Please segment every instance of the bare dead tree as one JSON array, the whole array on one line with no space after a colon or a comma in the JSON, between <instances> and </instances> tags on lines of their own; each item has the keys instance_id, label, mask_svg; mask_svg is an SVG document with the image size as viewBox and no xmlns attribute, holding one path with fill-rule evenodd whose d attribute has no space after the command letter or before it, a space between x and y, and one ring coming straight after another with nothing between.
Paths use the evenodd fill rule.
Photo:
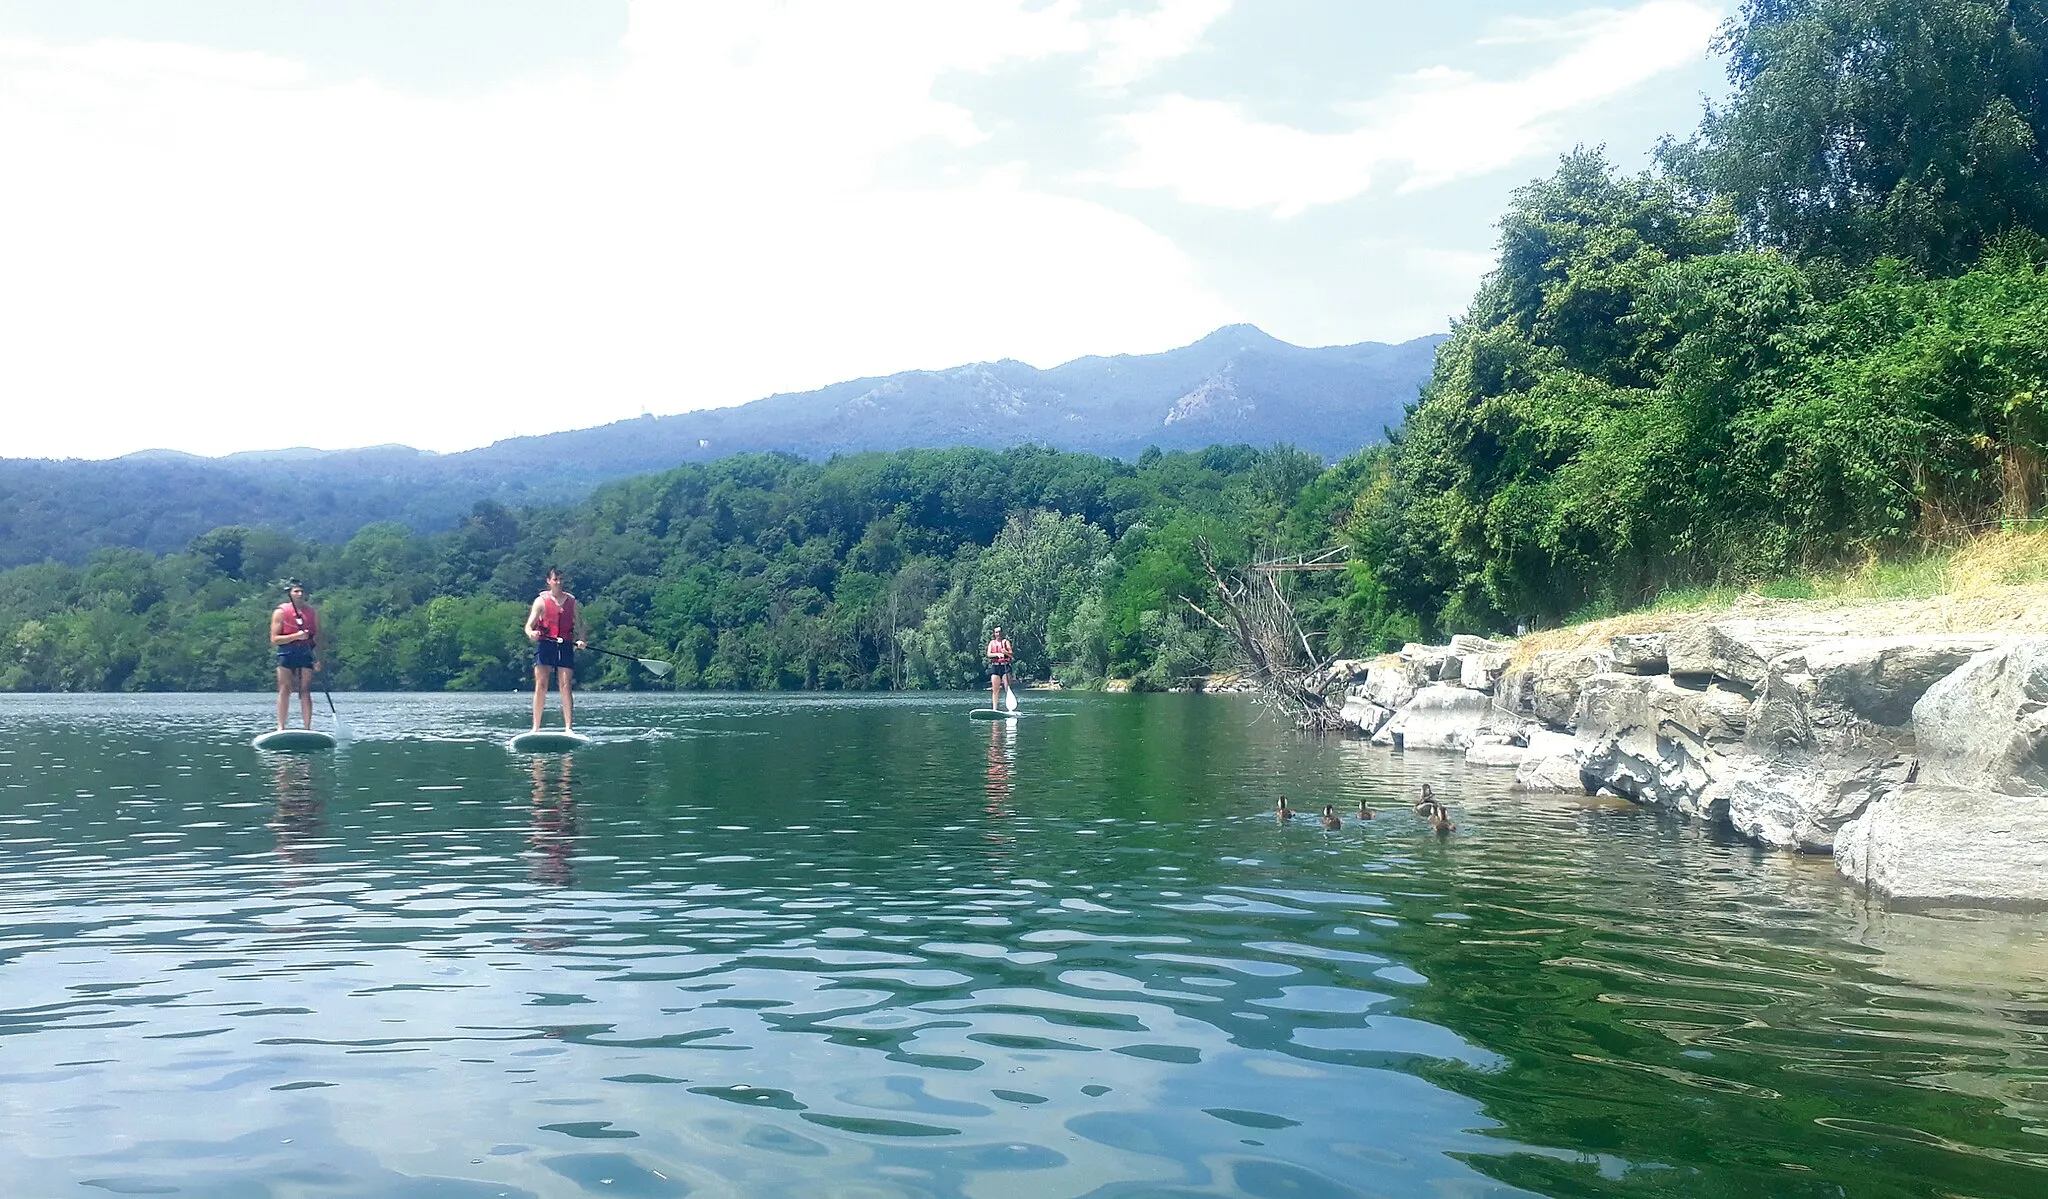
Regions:
<instances>
[{"instance_id":1,"label":"bare dead tree","mask_svg":"<svg viewBox=\"0 0 2048 1199\"><path fill-rule=\"evenodd\" d=\"M1179 597L1197 614L1232 638L1240 662L1261 700L1287 714L1300 729L1323 732L1339 727L1338 712L1312 680L1330 664L1327 656L1318 654L1300 625L1282 587L1283 572L1251 569L1233 579L1226 579L1215 563L1212 547L1203 539L1195 543L1212 583L1214 613L1188 596Z\"/></svg>"}]
</instances>

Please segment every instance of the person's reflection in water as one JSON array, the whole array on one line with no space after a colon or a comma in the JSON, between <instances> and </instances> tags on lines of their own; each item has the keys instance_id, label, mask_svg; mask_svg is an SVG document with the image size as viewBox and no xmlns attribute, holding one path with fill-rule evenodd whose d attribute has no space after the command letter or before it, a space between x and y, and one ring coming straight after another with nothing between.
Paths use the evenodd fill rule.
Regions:
<instances>
[{"instance_id":1,"label":"person's reflection in water","mask_svg":"<svg viewBox=\"0 0 2048 1199\"><path fill-rule=\"evenodd\" d=\"M573 790L573 756L564 755L554 758L536 756L531 764L532 790L531 824L528 838L531 878L536 882L551 886L567 888L574 884L572 863L579 826Z\"/></svg>"},{"instance_id":2,"label":"person's reflection in water","mask_svg":"<svg viewBox=\"0 0 2048 1199\"><path fill-rule=\"evenodd\" d=\"M1012 720L991 720L987 761L985 812L988 827L984 837L989 843L989 856L992 873L999 878L1008 877L1012 866L1014 837L1010 829L1012 778L1016 749L1016 721Z\"/></svg>"},{"instance_id":3,"label":"person's reflection in water","mask_svg":"<svg viewBox=\"0 0 2048 1199\"><path fill-rule=\"evenodd\" d=\"M271 780L275 804L274 815L268 826L276 838L275 852L279 860L290 865L306 865L315 861L315 850L324 832L324 804L313 788L312 761L303 755L275 755Z\"/></svg>"},{"instance_id":4,"label":"person's reflection in water","mask_svg":"<svg viewBox=\"0 0 2048 1199\"><path fill-rule=\"evenodd\" d=\"M573 756L564 755L557 757L536 756L531 763L532 794L528 840L529 875L533 881L546 887L567 888L574 885L573 861L580 829L573 787ZM527 935L517 938L517 943L528 949L543 951L558 950L575 943L575 938L543 926L530 926Z\"/></svg>"}]
</instances>

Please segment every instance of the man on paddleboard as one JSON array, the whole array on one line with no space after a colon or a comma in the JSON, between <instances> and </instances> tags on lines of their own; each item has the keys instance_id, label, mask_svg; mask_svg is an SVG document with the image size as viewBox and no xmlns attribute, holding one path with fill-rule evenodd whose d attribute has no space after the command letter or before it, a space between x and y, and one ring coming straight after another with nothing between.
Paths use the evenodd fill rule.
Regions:
<instances>
[{"instance_id":1,"label":"man on paddleboard","mask_svg":"<svg viewBox=\"0 0 2048 1199\"><path fill-rule=\"evenodd\" d=\"M317 643L318 623L315 611L305 600L304 589L296 579L287 583L287 599L273 611L270 621L270 642L274 646L277 668L276 727L280 731L286 730L290 696L295 690L298 695L304 727L309 730L313 727L310 687L313 675L320 668Z\"/></svg>"},{"instance_id":2,"label":"man on paddleboard","mask_svg":"<svg viewBox=\"0 0 2048 1199\"><path fill-rule=\"evenodd\" d=\"M530 608L525 627L526 636L535 644L534 691L532 710L532 730L538 732L541 727L550 673L555 677L564 715L564 731L573 731L573 704L574 650L585 648L584 642L576 639L577 605L575 597L566 591L566 575L556 567L547 572L547 589L538 595Z\"/></svg>"},{"instance_id":3,"label":"man on paddleboard","mask_svg":"<svg viewBox=\"0 0 2048 1199\"><path fill-rule=\"evenodd\" d=\"M1008 677L1013 663L1014 653L1010 642L1006 639L1000 626L993 628L992 638L986 647L991 683L991 708L1000 711L1002 707L1001 693L1009 689ZM1014 703L1014 694L1012 690L1011 697Z\"/></svg>"}]
</instances>

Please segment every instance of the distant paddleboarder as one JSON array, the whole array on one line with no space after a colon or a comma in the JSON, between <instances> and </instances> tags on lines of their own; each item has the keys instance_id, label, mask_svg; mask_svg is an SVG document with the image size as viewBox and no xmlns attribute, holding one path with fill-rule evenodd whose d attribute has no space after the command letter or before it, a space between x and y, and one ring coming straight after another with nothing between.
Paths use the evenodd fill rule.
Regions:
<instances>
[{"instance_id":1,"label":"distant paddleboarder","mask_svg":"<svg viewBox=\"0 0 2048 1199\"><path fill-rule=\"evenodd\" d=\"M314 609L305 600L304 588L296 579L287 583L287 599L273 611L270 621L270 642L274 646L277 667L276 728L280 731L286 730L290 696L294 691L298 694L304 729L311 730L313 725L310 691L313 675L320 667L318 652L318 620Z\"/></svg>"},{"instance_id":2,"label":"distant paddleboarder","mask_svg":"<svg viewBox=\"0 0 2048 1199\"><path fill-rule=\"evenodd\" d=\"M1014 650L999 625L993 629L991 640L986 647L991 685L991 709L1001 712L1003 706L1001 701L1003 692L1009 691L1014 705L1014 692L1010 690L1008 679L1014 660Z\"/></svg>"},{"instance_id":3,"label":"distant paddleboarder","mask_svg":"<svg viewBox=\"0 0 2048 1199\"><path fill-rule=\"evenodd\" d=\"M534 689L532 712L532 730L538 732L541 727L550 673L555 677L563 711L565 732L573 729L573 701L574 651L585 647L584 642L576 639L577 605L575 597L566 590L566 575L556 567L547 572L547 589L535 598L525 624L525 634L535 644Z\"/></svg>"}]
</instances>

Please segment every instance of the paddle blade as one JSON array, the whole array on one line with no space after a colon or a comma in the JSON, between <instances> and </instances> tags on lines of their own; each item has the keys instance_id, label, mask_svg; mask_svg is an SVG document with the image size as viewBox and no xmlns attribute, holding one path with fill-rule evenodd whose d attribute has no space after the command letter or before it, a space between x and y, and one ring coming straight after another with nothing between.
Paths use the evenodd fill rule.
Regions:
<instances>
[{"instance_id":1,"label":"paddle blade","mask_svg":"<svg viewBox=\"0 0 2048 1199\"><path fill-rule=\"evenodd\" d=\"M1006 708L1009 713L1014 714L1018 711L1018 705L1013 689L1012 691L1006 683L1004 690L1006 702Z\"/></svg>"},{"instance_id":2,"label":"paddle blade","mask_svg":"<svg viewBox=\"0 0 2048 1199\"><path fill-rule=\"evenodd\" d=\"M635 659L641 667L657 678L664 678L673 670L673 664L666 662L643 658Z\"/></svg>"}]
</instances>

